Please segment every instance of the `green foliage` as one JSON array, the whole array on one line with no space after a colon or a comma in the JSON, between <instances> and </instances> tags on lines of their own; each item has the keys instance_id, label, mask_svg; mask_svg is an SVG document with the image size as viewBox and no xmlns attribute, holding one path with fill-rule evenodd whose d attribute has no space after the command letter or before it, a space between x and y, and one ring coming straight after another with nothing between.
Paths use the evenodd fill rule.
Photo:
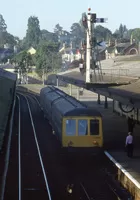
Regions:
<instances>
[{"instance_id":1,"label":"green foliage","mask_svg":"<svg viewBox=\"0 0 140 200\"><path fill-rule=\"evenodd\" d=\"M17 44L18 41L17 40L18 37L15 37L11 34L7 32L7 26L4 19L2 15L0 13L0 47L1 47L5 46L3 45L7 43L8 44L10 48L14 48L12 47Z\"/></svg>"},{"instance_id":2,"label":"green foliage","mask_svg":"<svg viewBox=\"0 0 140 200\"><path fill-rule=\"evenodd\" d=\"M130 40L130 35L128 34L128 30L126 26L127 25L124 25L120 24L119 29L118 29L114 32L113 37L116 39L120 39L120 40L124 39L128 39L129 38Z\"/></svg>"},{"instance_id":3,"label":"green foliage","mask_svg":"<svg viewBox=\"0 0 140 200\"><path fill-rule=\"evenodd\" d=\"M31 46L35 48L36 48L39 43L41 36L41 34L39 22L38 18L34 16L30 16L32 17L29 17L28 21L28 25L26 26L28 26L25 40L25 46L28 48L32 47Z\"/></svg>"},{"instance_id":4,"label":"green foliage","mask_svg":"<svg viewBox=\"0 0 140 200\"><path fill-rule=\"evenodd\" d=\"M55 26L54 33L58 35L62 32L63 28L59 25L59 23Z\"/></svg>"},{"instance_id":5,"label":"green foliage","mask_svg":"<svg viewBox=\"0 0 140 200\"><path fill-rule=\"evenodd\" d=\"M7 26L4 19L2 15L0 13L0 47L4 47L3 46L5 42L5 34L7 31Z\"/></svg>"},{"instance_id":6,"label":"green foliage","mask_svg":"<svg viewBox=\"0 0 140 200\"><path fill-rule=\"evenodd\" d=\"M11 60L11 64L15 64L17 67L15 68L20 68L23 74L27 71L28 70L26 69L31 70L31 66L35 65L34 64L34 62L31 54L26 52L27 51L23 51L13 57Z\"/></svg>"},{"instance_id":7,"label":"green foliage","mask_svg":"<svg viewBox=\"0 0 140 200\"><path fill-rule=\"evenodd\" d=\"M6 43L8 44L12 47L17 44L16 40L14 36L7 32L5 34L5 43Z\"/></svg>"},{"instance_id":8,"label":"green foliage","mask_svg":"<svg viewBox=\"0 0 140 200\"><path fill-rule=\"evenodd\" d=\"M95 36L98 41L102 41L101 40L105 41L112 37L112 32L108 29L100 25L98 25L97 27L96 25L95 32Z\"/></svg>"},{"instance_id":9,"label":"green foliage","mask_svg":"<svg viewBox=\"0 0 140 200\"><path fill-rule=\"evenodd\" d=\"M7 26L4 19L2 15L0 13L0 32L6 32L7 28Z\"/></svg>"},{"instance_id":10,"label":"green foliage","mask_svg":"<svg viewBox=\"0 0 140 200\"><path fill-rule=\"evenodd\" d=\"M56 70L56 69L60 68L61 64L61 57L58 55L59 43L49 42L44 42L46 43L41 43L37 49L36 56L35 54L36 62L36 72L40 75L38 76L42 76L43 70L44 68L45 73Z\"/></svg>"},{"instance_id":11,"label":"green foliage","mask_svg":"<svg viewBox=\"0 0 140 200\"><path fill-rule=\"evenodd\" d=\"M119 30L120 38L123 38L124 30L124 28L122 24L120 24Z\"/></svg>"},{"instance_id":12,"label":"green foliage","mask_svg":"<svg viewBox=\"0 0 140 200\"><path fill-rule=\"evenodd\" d=\"M138 28L134 29L131 33L134 40L135 39L136 42L139 42L140 40L140 28Z\"/></svg>"},{"instance_id":13,"label":"green foliage","mask_svg":"<svg viewBox=\"0 0 140 200\"><path fill-rule=\"evenodd\" d=\"M12 60L14 55L13 56L14 52L12 55L5 57L1 59L0 58L1 63L7 63L9 61L7 60Z\"/></svg>"},{"instance_id":14,"label":"green foliage","mask_svg":"<svg viewBox=\"0 0 140 200\"><path fill-rule=\"evenodd\" d=\"M73 23L71 27L71 31L72 39L73 43L75 43L75 47L82 45L81 44L82 39L85 38L85 30L82 25L83 24L77 23Z\"/></svg>"},{"instance_id":15,"label":"green foliage","mask_svg":"<svg viewBox=\"0 0 140 200\"><path fill-rule=\"evenodd\" d=\"M58 41L58 37L57 34L53 33L51 33L48 31L44 29L42 30L41 31L41 41L45 41L56 42Z\"/></svg>"},{"instance_id":16,"label":"green foliage","mask_svg":"<svg viewBox=\"0 0 140 200\"><path fill-rule=\"evenodd\" d=\"M86 28L87 30L87 15L84 11L84 13L82 13L82 18L80 19L80 23L79 21L82 31L84 31Z\"/></svg>"}]
</instances>

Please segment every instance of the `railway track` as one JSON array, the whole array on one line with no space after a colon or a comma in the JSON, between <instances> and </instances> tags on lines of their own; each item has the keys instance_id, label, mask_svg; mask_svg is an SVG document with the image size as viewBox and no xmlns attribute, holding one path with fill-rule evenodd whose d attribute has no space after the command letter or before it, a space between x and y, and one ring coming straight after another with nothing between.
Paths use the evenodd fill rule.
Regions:
<instances>
[{"instance_id":1,"label":"railway track","mask_svg":"<svg viewBox=\"0 0 140 200\"><path fill-rule=\"evenodd\" d=\"M67 199L76 200L101 200L105 199L118 200L118 193L112 189L112 187L107 183L112 183L106 178L105 168L111 169L113 174L117 173L113 167L111 162L110 164L104 155L100 155L100 157L95 156L87 158L69 158L66 156L61 157L59 153L61 148L56 138L52 133L51 127L45 118L39 106L39 100L34 95L24 92L17 94L15 113L13 127L13 131L11 143L10 157L5 189L4 195L2 200L7 200L11 199L18 200L38 199L45 200L49 199L58 200L62 199L67 200Z\"/></svg>"},{"instance_id":2,"label":"railway track","mask_svg":"<svg viewBox=\"0 0 140 200\"><path fill-rule=\"evenodd\" d=\"M32 114L28 98L25 96L18 94L17 97L17 102L13 129L12 142L12 146L10 153L9 168L7 176L5 191L3 199L5 200L10 199L19 199L17 200L26 199L46 199L51 200L51 196L49 187L46 174L44 167L38 142Z\"/></svg>"}]
</instances>

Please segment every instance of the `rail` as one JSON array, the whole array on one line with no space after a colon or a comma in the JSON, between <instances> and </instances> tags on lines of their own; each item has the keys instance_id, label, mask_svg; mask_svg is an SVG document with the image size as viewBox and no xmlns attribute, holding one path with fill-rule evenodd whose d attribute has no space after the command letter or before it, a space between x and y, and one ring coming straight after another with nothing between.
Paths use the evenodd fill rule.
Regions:
<instances>
[{"instance_id":1,"label":"rail","mask_svg":"<svg viewBox=\"0 0 140 200\"><path fill-rule=\"evenodd\" d=\"M45 184L48 195L49 200L52 200L49 187L47 178L43 162L39 146L37 138L36 133L35 127L32 114L31 109L28 98L24 95L20 93L20 95L22 95L26 100L27 104L30 117L32 127L34 135L36 145L37 149L40 162L44 178L45 182ZM37 101L36 99L37 103L40 103ZM21 186L21 182L20 185L18 186ZM20 198L18 199L20 200Z\"/></svg>"}]
</instances>

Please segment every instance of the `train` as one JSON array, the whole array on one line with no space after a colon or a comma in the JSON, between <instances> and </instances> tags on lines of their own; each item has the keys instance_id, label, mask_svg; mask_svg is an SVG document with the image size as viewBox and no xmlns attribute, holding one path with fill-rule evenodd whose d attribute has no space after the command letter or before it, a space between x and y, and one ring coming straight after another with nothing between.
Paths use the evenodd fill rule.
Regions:
<instances>
[{"instance_id":1,"label":"train","mask_svg":"<svg viewBox=\"0 0 140 200\"><path fill-rule=\"evenodd\" d=\"M48 86L41 89L40 94L40 101L41 107L44 113L44 115L49 121L52 127L55 134L58 139L63 150L70 152L81 152L85 153L90 152L97 152L102 149L103 145L103 134L102 121L102 117L100 112L92 108L88 108L85 104L72 97L56 87L52 86Z\"/></svg>"}]
</instances>

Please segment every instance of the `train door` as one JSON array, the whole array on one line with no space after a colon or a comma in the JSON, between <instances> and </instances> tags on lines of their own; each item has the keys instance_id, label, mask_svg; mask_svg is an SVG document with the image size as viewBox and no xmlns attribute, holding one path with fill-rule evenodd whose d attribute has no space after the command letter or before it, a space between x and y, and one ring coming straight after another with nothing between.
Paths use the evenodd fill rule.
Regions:
<instances>
[{"instance_id":1,"label":"train door","mask_svg":"<svg viewBox=\"0 0 140 200\"><path fill-rule=\"evenodd\" d=\"M90 145L95 146L97 146L102 147L103 145L103 138L102 123L102 119L99 117L93 117L89 119L89 133L90 141Z\"/></svg>"}]
</instances>

